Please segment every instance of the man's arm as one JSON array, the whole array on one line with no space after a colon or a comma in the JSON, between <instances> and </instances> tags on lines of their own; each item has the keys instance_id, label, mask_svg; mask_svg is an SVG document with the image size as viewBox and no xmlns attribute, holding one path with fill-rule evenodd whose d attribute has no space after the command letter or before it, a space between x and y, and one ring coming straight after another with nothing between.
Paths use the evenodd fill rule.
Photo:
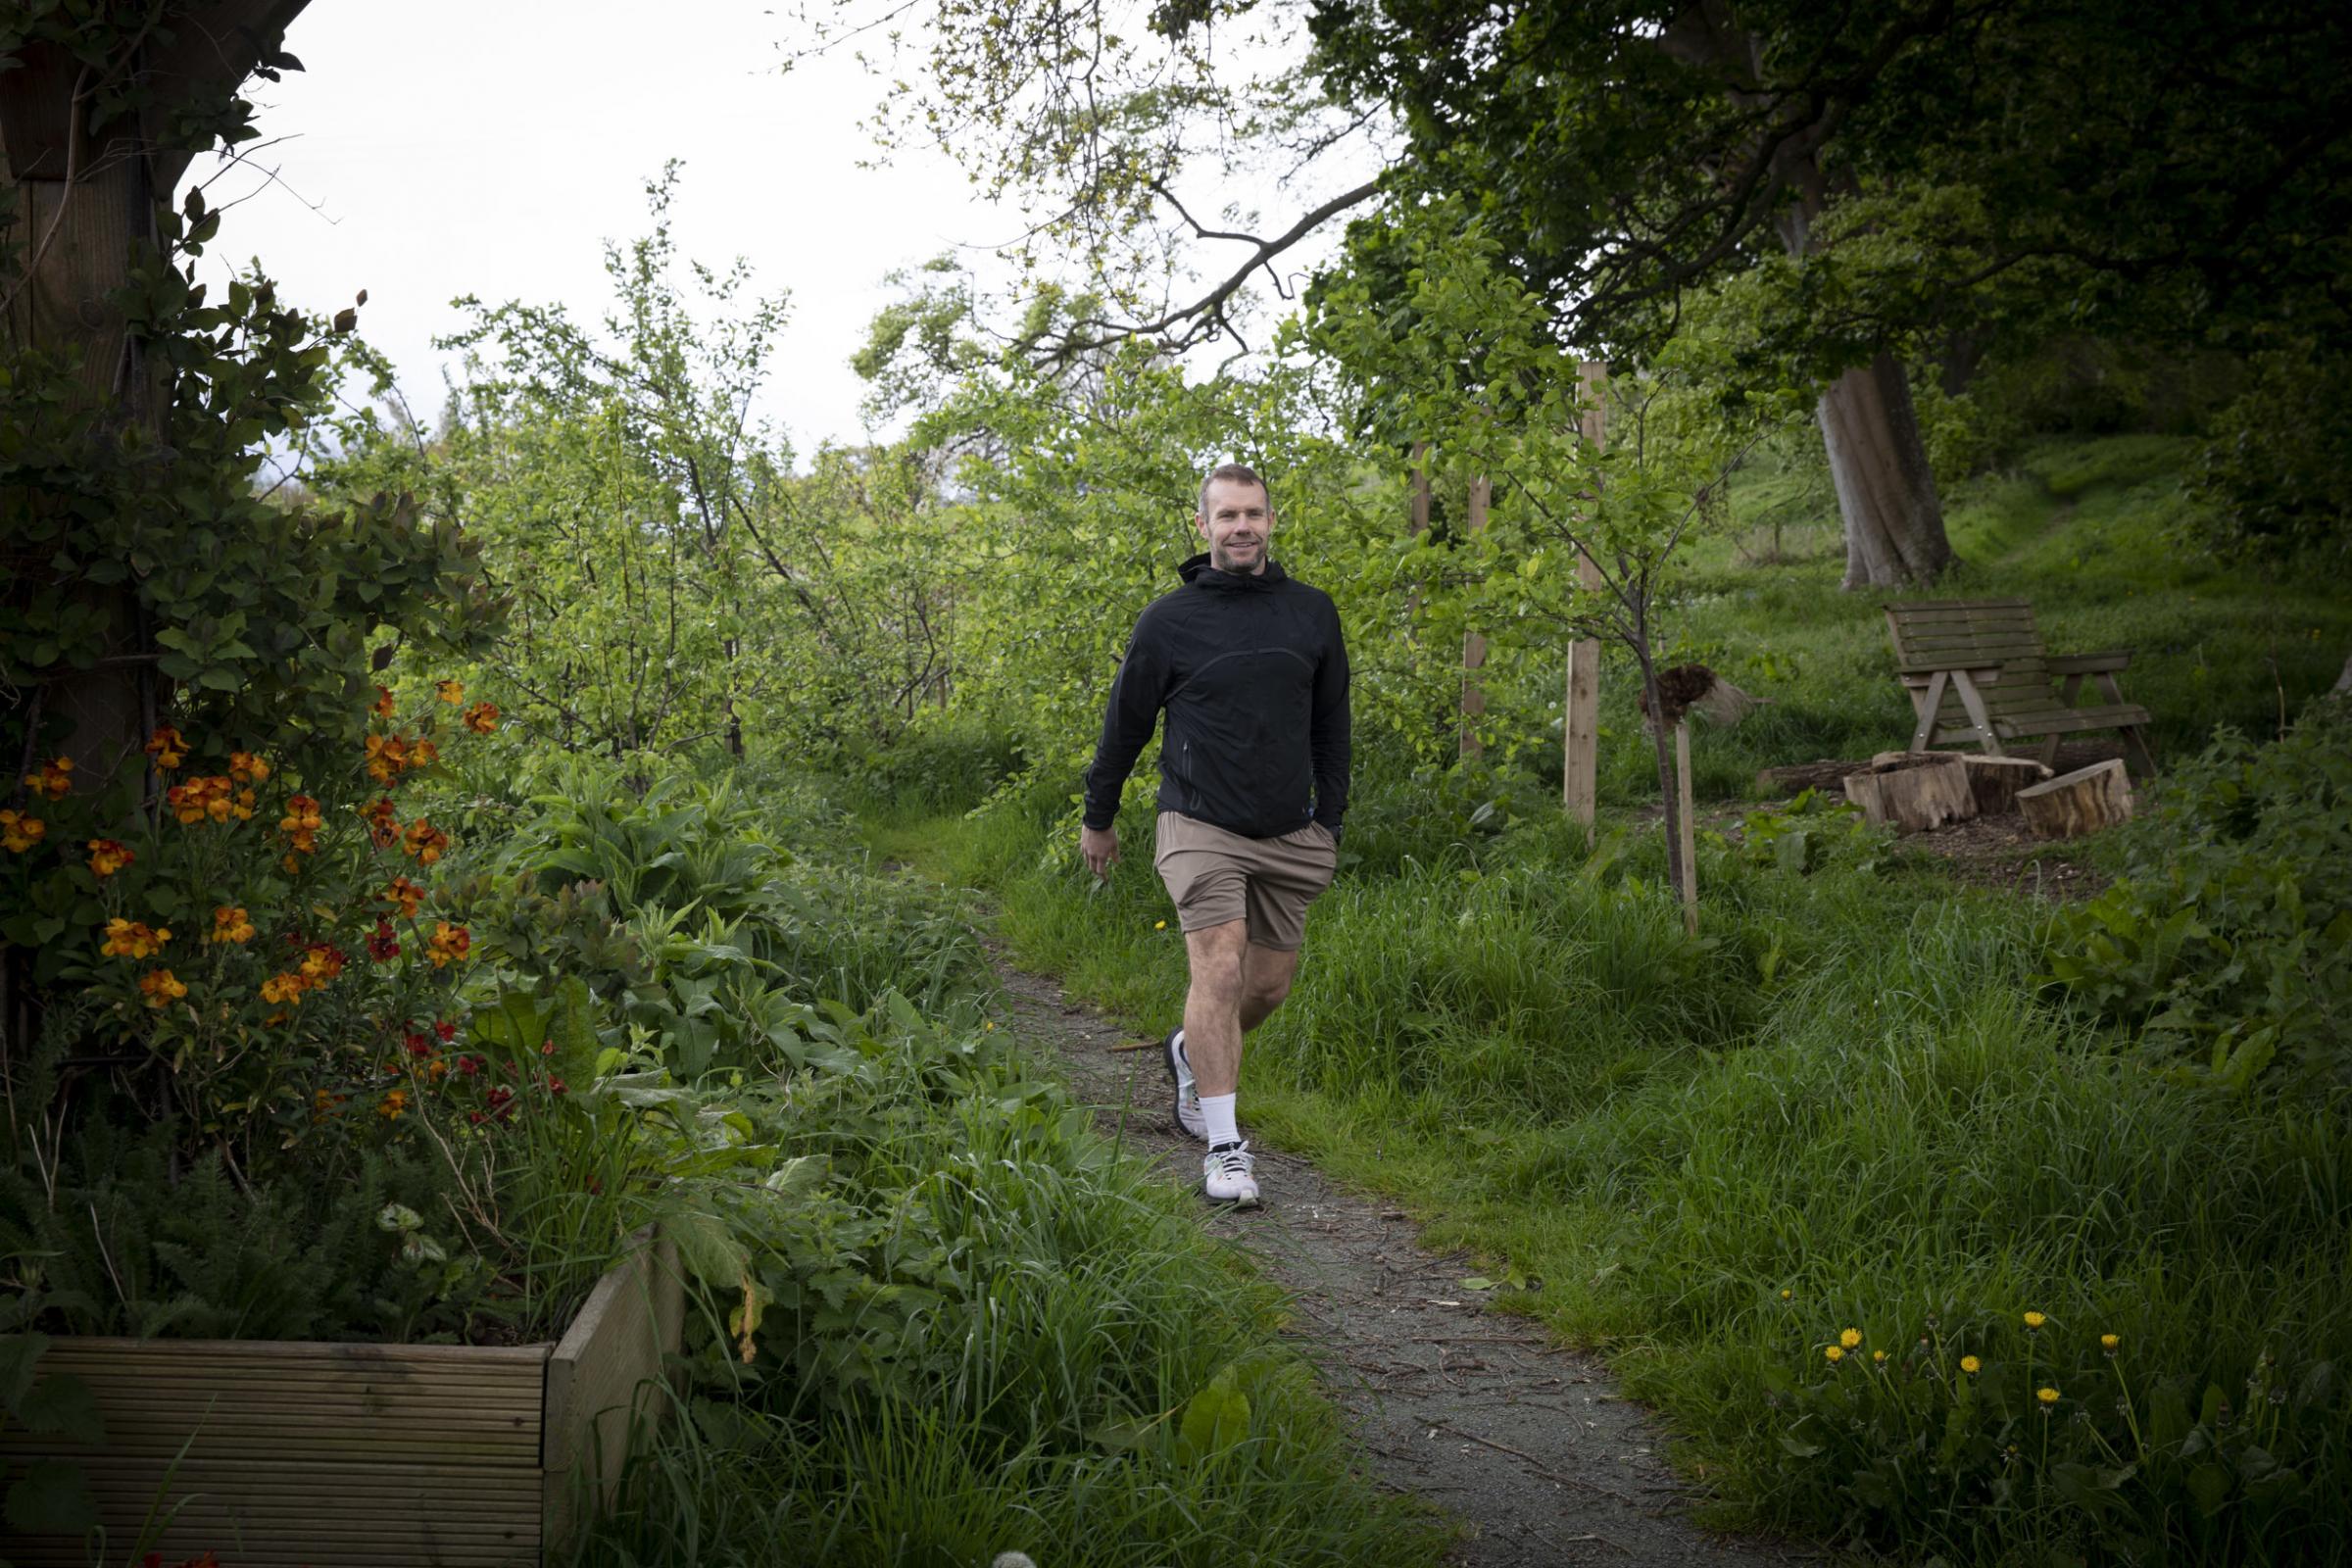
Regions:
<instances>
[{"instance_id":1,"label":"man's arm","mask_svg":"<svg viewBox=\"0 0 2352 1568\"><path fill-rule=\"evenodd\" d=\"M1083 826L1096 831L1109 829L1115 821L1124 785L1136 760L1152 735L1166 693L1166 666L1149 616L1138 622L1113 682L1095 758L1085 776Z\"/></svg>"},{"instance_id":2,"label":"man's arm","mask_svg":"<svg viewBox=\"0 0 2352 1568\"><path fill-rule=\"evenodd\" d=\"M1327 644L1316 669L1309 736L1316 799L1314 818L1337 838L1341 832L1349 788L1351 754L1351 724L1348 663L1336 606L1331 608Z\"/></svg>"}]
</instances>

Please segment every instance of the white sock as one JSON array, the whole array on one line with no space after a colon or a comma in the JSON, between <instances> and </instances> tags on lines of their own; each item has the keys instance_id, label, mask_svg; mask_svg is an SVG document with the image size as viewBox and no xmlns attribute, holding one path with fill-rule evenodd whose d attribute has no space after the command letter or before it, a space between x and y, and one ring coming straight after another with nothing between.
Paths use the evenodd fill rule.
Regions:
<instances>
[{"instance_id":1,"label":"white sock","mask_svg":"<svg viewBox=\"0 0 2352 1568\"><path fill-rule=\"evenodd\" d=\"M1206 1124L1207 1142L1211 1148L1241 1142L1237 1117L1238 1093L1214 1097L1201 1096L1200 1105Z\"/></svg>"}]
</instances>

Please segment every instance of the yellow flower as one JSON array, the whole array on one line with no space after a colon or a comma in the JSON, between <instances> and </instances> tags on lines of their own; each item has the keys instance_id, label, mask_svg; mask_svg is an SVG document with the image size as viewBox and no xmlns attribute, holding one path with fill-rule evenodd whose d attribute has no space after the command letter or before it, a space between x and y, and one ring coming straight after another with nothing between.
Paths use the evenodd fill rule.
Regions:
<instances>
[{"instance_id":1,"label":"yellow flower","mask_svg":"<svg viewBox=\"0 0 2352 1568\"><path fill-rule=\"evenodd\" d=\"M2054 1405L2060 1398L2059 1391L2051 1387L2044 1387L2036 1390L2035 1398L2045 1407Z\"/></svg>"},{"instance_id":2,"label":"yellow flower","mask_svg":"<svg viewBox=\"0 0 2352 1568\"><path fill-rule=\"evenodd\" d=\"M243 906L216 906L214 930L205 938L209 942L241 945L251 940L256 934L256 929Z\"/></svg>"},{"instance_id":3,"label":"yellow flower","mask_svg":"<svg viewBox=\"0 0 2352 1568\"><path fill-rule=\"evenodd\" d=\"M2023 1322L2029 1329L2036 1331L2046 1323L2046 1317L2041 1312L2030 1310L2023 1313Z\"/></svg>"},{"instance_id":4,"label":"yellow flower","mask_svg":"<svg viewBox=\"0 0 2352 1568\"><path fill-rule=\"evenodd\" d=\"M114 875L134 861L136 858L132 852L118 841L110 839L94 839L86 842L91 853L88 863L94 875L102 879Z\"/></svg>"},{"instance_id":5,"label":"yellow flower","mask_svg":"<svg viewBox=\"0 0 2352 1568\"><path fill-rule=\"evenodd\" d=\"M1780 1293L1780 1298L1784 1301L1788 1301L1792 1299L1792 1290L1784 1288Z\"/></svg>"},{"instance_id":6,"label":"yellow flower","mask_svg":"<svg viewBox=\"0 0 2352 1568\"><path fill-rule=\"evenodd\" d=\"M436 694L440 701L453 706L458 706L463 703L465 689L464 684L458 680L453 678L440 680L435 683Z\"/></svg>"},{"instance_id":7,"label":"yellow flower","mask_svg":"<svg viewBox=\"0 0 2352 1568\"><path fill-rule=\"evenodd\" d=\"M2120 1339L2118 1335L2111 1333L2100 1335L2100 1344L2104 1351L2110 1355L2115 1353L2120 1344Z\"/></svg>"},{"instance_id":8,"label":"yellow flower","mask_svg":"<svg viewBox=\"0 0 2352 1568\"><path fill-rule=\"evenodd\" d=\"M465 727L473 733L485 735L495 732L502 712L495 704L480 702L466 710L462 718Z\"/></svg>"},{"instance_id":9,"label":"yellow flower","mask_svg":"<svg viewBox=\"0 0 2352 1568\"><path fill-rule=\"evenodd\" d=\"M170 969L158 969L141 977L139 985L149 1007L160 1009L172 1001L185 997L187 990L186 986L177 980Z\"/></svg>"},{"instance_id":10,"label":"yellow flower","mask_svg":"<svg viewBox=\"0 0 2352 1568\"><path fill-rule=\"evenodd\" d=\"M1873 1352L1874 1363L1884 1364L1887 1358L1887 1352L1882 1348Z\"/></svg>"},{"instance_id":11,"label":"yellow flower","mask_svg":"<svg viewBox=\"0 0 2352 1568\"><path fill-rule=\"evenodd\" d=\"M1155 922L1153 929L1156 931L1161 931L1165 929L1167 924L1166 919L1162 919Z\"/></svg>"},{"instance_id":12,"label":"yellow flower","mask_svg":"<svg viewBox=\"0 0 2352 1568\"><path fill-rule=\"evenodd\" d=\"M1856 1348L1862 1344L1863 1336L1858 1329L1849 1327L1841 1332L1839 1339L1840 1346L1848 1349Z\"/></svg>"},{"instance_id":13,"label":"yellow flower","mask_svg":"<svg viewBox=\"0 0 2352 1568\"><path fill-rule=\"evenodd\" d=\"M11 809L0 809L0 845L11 853L22 854L30 850L46 836L46 824L41 819Z\"/></svg>"},{"instance_id":14,"label":"yellow flower","mask_svg":"<svg viewBox=\"0 0 2352 1568\"><path fill-rule=\"evenodd\" d=\"M154 760L156 765L160 770L169 771L177 768L185 758L186 744L179 731L170 725L157 728L144 749Z\"/></svg>"},{"instance_id":15,"label":"yellow flower","mask_svg":"<svg viewBox=\"0 0 2352 1568\"><path fill-rule=\"evenodd\" d=\"M1842 1347L1834 1345L1826 1348L1824 1351L1825 1359L1833 1365L1842 1361L1846 1352Z\"/></svg>"},{"instance_id":16,"label":"yellow flower","mask_svg":"<svg viewBox=\"0 0 2352 1568\"><path fill-rule=\"evenodd\" d=\"M399 1119L406 1107L408 1096L406 1090L395 1088L386 1093L377 1107L377 1114L387 1120Z\"/></svg>"},{"instance_id":17,"label":"yellow flower","mask_svg":"<svg viewBox=\"0 0 2352 1568\"><path fill-rule=\"evenodd\" d=\"M152 929L143 923L119 917L110 919L105 929L105 940L101 950L103 956L142 959L158 953L171 939L172 933L168 927Z\"/></svg>"},{"instance_id":18,"label":"yellow flower","mask_svg":"<svg viewBox=\"0 0 2352 1568\"><path fill-rule=\"evenodd\" d=\"M72 788L72 773L76 765L72 758L59 757L42 766L38 772L23 775L24 785L34 794L55 801L63 798Z\"/></svg>"},{"instance_id":19,"label":"yellow flower","mask_svg":"<svg viewBox=\"0 0 2352 1568\"><path fill-rule=\"evenodd\" d=\"M1963 1356L1959 1363L1960 1369L1965 1373L1971 1375L1978 1374L1981 1370L1982 1364L1979 1358L1973 1354Z\"/></svg>"},{"instance_id":20,"label":"yellow flower","mask_svg":"<svg viewBox=\"0 0 2352 1568\"><path fill-rule=\"evenodd\" d=\"M305 978L297 973L285 972L278 974L264 982L260 994L265 1002L273 1004L297 1003L306 988Z\"/></svg>"}]
</instances>

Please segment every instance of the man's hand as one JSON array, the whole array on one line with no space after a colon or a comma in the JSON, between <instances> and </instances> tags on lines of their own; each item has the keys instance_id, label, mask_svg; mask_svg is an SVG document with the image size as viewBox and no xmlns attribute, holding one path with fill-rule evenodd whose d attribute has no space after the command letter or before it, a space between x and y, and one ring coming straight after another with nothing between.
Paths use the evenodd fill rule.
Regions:
<instances>
[{"instance_id":1,"label":"man's hand","mask_svg":"<svg viewBox=\"0 0 2352 1568\"><path fill-rule=\"evenodd\" d=\"M1080 852L1090 870L1099 878L1106 876L1108 866L1119 858L1119 841L1115 825L1104 829L1095 829L1082 826L1080 837Z\"/></svg>"}]
</instances>

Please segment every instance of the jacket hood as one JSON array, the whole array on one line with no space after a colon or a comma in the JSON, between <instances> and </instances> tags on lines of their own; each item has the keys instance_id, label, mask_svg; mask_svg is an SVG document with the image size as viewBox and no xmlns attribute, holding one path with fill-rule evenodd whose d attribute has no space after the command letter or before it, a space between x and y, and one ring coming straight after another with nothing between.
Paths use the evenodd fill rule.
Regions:
<instances>
[{"instance_id":1,"label":"jacket hood","mask_svg":"<svg viewBox=\"0 0 2352 1568\"><path fill-rule=\"evenodd\" d=\"M1187 559L1176 568L1186 585L1199 588L1249 591L1268 589L1285 580L1287 575L1280 562L1269 558L1263 573L1230 574L1212 568L1208 553L1200 553Z\"/></svg>"}]
</instances>

